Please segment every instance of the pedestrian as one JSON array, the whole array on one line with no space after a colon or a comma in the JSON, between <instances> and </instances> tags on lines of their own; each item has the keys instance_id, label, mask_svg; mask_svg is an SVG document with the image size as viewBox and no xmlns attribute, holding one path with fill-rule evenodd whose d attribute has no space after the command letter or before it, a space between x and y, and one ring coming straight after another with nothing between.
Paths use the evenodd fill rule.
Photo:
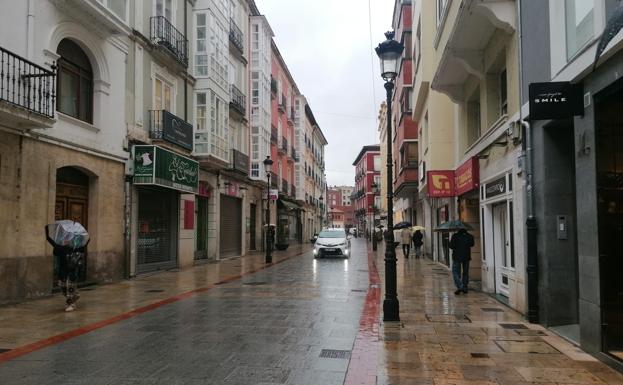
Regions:
<instances>
[{"instance_id":1,"label":"pedestrian","mask_svg":"<svg viewBox=\"0 0 623 385\"><path fill-rule=\"evenodd\" d=\"M461 292L468 293L469 272L469 265L471 258L471 249L474 245L474 237L464 229L460 229L457 233L453 234L450 241L449 246L453 251L452 257L453 261L452 269L454 281L457 288L454 295L459 295Z\"/></svg>"},{"instance_id":2,"label":"pedestrian","mask_svg":"<svg viewBox=\"0 0 623 385\"><path fill-rule=\"evenodd\" d=\"M76 287L76 283L80 270L84 263L84 254L86 246L75 248L68 246L57 245L48 233L48 226L45 227L46 238L53 247L53 253L56 262L54 267L58 278L58 284L65 299L65 312L71 312L75 310L77 301L80 297Z\"/></svg>"},{"instance_id":3,"label":"pedestrian","mask_svg":"<svg viewBox=\"0 0 623 385\"><path fill-rule=\"evenodd\" d=\"M411 235L411 230L408 228L403 228L400 233L400 239L402 246L403 254L405 258L408 258L410 253Z\"/></svg>"},{"instance_id":4,"label":"pedestrian","mask_svg":"<svg viewBox=\"0 0 623 385\"><path fill-rule=\"evenodd\" d=\"M413 234L412 238L415 254L416 259L420 258L421 254L421 250L423 245L423 235L421 231L420 230L416 230Z\"/></svg>"}]
</instances>

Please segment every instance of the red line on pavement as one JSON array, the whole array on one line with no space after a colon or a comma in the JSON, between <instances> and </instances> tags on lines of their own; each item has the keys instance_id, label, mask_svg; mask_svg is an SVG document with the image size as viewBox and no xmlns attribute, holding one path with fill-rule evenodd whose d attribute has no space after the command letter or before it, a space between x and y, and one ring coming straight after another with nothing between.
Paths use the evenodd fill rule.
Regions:
<instances>
[{"instance_id":1,"label":"red line on pavement","mask_svg":"<svg viewBox=\"0 0 623 385\"><path fill-rule=\"evenodd\" d=\"M344 385L375 385L377 373L379 340L380 298L381 298L380 279L374 259L375 255L373 251L367 250L369 278L370 285L367 293L364 308L361 315L358 335L356 337L345 379Z\"/></svg>"},{"instance_id":2,"label":"red line on pavement","mask_svg":"<svg viewBox=\"0 0 623 385\"><path fill-rule=\"evenodd\" d=\"M111 318L94 323L32 343L8 351L0 354L0 364L5 362L47 347L113 324L123 320L131 318L150 311L165 305L179 301L200 293L210 290L220 284L227 283L258 272L267 268L281 263L293 257L300 256L306 252L303 251L296 254L292 255L250 271L243 273L239 275L226 277L217 283L185 292L121 314Z\"/></svg>"}]
</instances>

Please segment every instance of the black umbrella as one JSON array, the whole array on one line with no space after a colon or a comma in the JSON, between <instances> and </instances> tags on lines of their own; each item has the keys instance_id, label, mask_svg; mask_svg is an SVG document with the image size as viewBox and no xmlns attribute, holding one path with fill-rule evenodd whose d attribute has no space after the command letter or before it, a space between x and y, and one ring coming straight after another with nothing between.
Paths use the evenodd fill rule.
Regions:
<instances>
[{"instance_id":1,"label":"black umbrella","mask_svg":"<svg viewBox=\"0 0 623 385\"><path fill-rule=\"evenodd\" d=\"M401 229L410 227L413 225L409 222L407 221L403 221L398 223L393 226L393 229L398 230L396 229Z\"/></svg>"},{"instance_id":2,"label":"black umbrella","mask_svg":"<svg viewBox=\"0 0 623 385\"><path fill-rule=\"evenodd\" d=\"M434 231L441 232L450 232L457 231L462 229L469 230L473 230L472 226L466 223L459 220L452 220L443 223L437 227Z\"/></svg>"}]
</instances>

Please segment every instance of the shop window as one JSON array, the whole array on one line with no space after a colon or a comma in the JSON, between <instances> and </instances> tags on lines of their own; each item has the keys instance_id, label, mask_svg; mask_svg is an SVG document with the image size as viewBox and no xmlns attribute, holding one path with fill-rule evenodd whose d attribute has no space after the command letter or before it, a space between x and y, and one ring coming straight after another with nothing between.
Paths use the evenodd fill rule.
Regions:
<instances>
[{"instance_id":1,"label":"shop window","mask_svg":"<svg viewBox=\"0 0 623 385\"><path fill-rule=\"evenodd\" d=\"M57 52L60 56L58 63L57 90L57 110L67 115L89 123L93 123L93 72L89 59L82 49L75 43L68 39L63 39L57 48Z\"/></svg>"}]
</instances>

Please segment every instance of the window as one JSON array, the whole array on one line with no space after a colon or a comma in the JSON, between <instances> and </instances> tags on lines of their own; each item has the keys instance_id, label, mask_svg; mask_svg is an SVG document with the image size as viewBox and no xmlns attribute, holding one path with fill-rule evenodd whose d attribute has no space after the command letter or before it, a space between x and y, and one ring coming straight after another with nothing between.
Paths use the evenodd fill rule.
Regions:
<instances>
[{"instance_id":1,"label":"window","mask_svg":"<svg viewBox=\"0 0 623 385\"><path fill-rule=\"evenodd\" d=\"M210 57L210 77L225 90L228 90L228 57L229 53L228 48L228 32L221 24L214 15L210 13L209 27L211 33L209 41Z\"/></svg>"},{"instance_id":2,"label":"window","mask_svg":"<svg viewBox=\"0 0 623 385\"><path fill-rule=\"evenodd\" d=\"M207 112L207 100L206 93L198 93L196 96L196 116L195 139L195 152L200 154L204 154L208 153L209 140L208 136L207 121L206 110Z\"/></svg>"},{"instance_id":3,"label":"window","mask_svg":"<svg viewBox=\"0 0 623 385\"><path fill-rule=\"evenodd\" d=\"M381 162L380 155L374 155L373 162L373 171L380 171L381 166Z\"/></svg>"},{"instance_id":4,"label":"window","mask_svg":"<svg viewBox=\"0 0 623 385\"><path fill-rule=\"evenodd\" d=\"M441 24L443 20L444 16L449 0L436 0L436 16L437 26L438 28Z\"/></svg>"},{"instance_id":5,"label":"window","mask_svg":"<svg viewBox=\"0 0 623 385\"><path fill-rule=\"evenodd\" d=\"M172 102L173 86L169 83L158 77L156 77L154 81L154 101L153 110L166 110L170 112L174 112Z\"/></svg>"},{"instance_id":6,"label":"window","mask_svg":"<svg viewBox=\"0 0 623 385\"><path fill-rule=\"evenodd\" d=\"M127 0L97 0L102 4L108 8L116 15L122 20L126 21L127 13Z\"/></svg>"},{"instance_id":7,"label":"window","mask_svg":"<svg viewBox=\"0 0 623 385\"><path fill-rule=\"evenodd\" d=\"M480 136L480 127L481 123L480 112L480 91L478 87L472 95L466 104L467 112L467 127L466 134L467 146L469 146L475 142Z\"/></svg>"},{"instance_id":8,"label":"window","mask_svg":"<svg viewBox=\"0 0 623 385\"><path fill-rule=\"evenodd\" d=\"M504 115L508 113L507 98L507 72L504 68L500 74L499 83L500 105L500 115Z\"/></svg>"},{"instance_id":9,"label":"window","mask_svg":"<svg viewBox=\"0 0 623 385\"><path fill-rule=\"evenodd\" d=\"M228 104L216 95L215 91L210 91L210 132L211 136L210 153L214 156L227 161L229 160L227 143L229 119Z\"/></svg>"},{"instance_id":10,"label":"window","mask_svg":"<svg viewBox=\"0 0 623 385\"><path fill-rule=\"evenodd\" d=\"M594 10L595 4L594 0L565 0L566 43L568 59L572 57L592 39L594 35Z\"/></svg>"},{"instance_id":11,"label":"window","mask_svg":"<svg viewBox=\"0 0 623 385\"><path fill-rule=\"evenodd\" d=\"M172 1L174 0L155 0L155 15L158 16L163 16L168 20L173 23L173 8Z\"/></svg>"},{"instance_id":12,"label":"window","mask_svg":"<svg viewBox=\"0 0 623 385\"><path fill-rule=\"evenodd\" d=\"M406 142L401 150L401 161L402 167L417 167L418 163L418 142Z\"/></svg>"},{"instance_id":13,"label":"window","mask_svg":"<svg viewBox=\"0 0 623 385\"><path fill-rule=\"evenodd\" d=\"M206 13L200 13L196 15L196 34L195 47L196 51L195 58L195 72L196 76L208 76L208 63L207 40L207 32Z\"/></svg>"},{"instance_id":14,"label":"window","mask_svg":"<svg viewBox=\"0 0 623 385\"><path fill-rule=\"evenodd\" d=\"M93 74L89 59L81 48L75 43L68 39L63 39L57 48L57 52L60 56L58 63L57 92L57 110L65 114L89 123L93 123Z\"/></svg>"}]
</instances>

